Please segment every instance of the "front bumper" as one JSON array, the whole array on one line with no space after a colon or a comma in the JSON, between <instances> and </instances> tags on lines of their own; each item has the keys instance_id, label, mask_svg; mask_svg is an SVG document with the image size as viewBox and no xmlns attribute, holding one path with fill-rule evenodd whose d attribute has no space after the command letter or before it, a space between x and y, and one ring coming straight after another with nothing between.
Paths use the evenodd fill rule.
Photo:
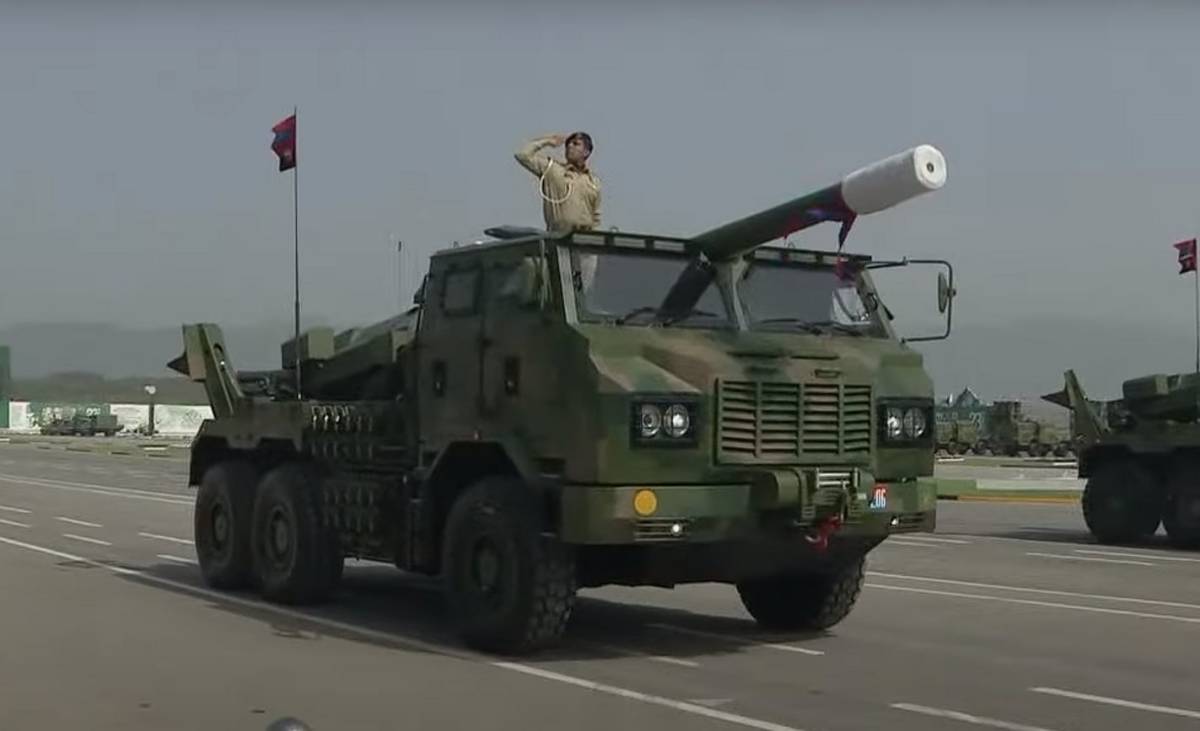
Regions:
<instances>
[{"instance_id":1,"label":"front bumper","mask_svg":"<svg viewBox=\"0 0 1200 731\"><path fill-rule=\"evenodd\" d=\"M821 520L839 514L844 521L838 535L883 538L892 533L932 532L936 525L937 485L930 479L877 483L860 469L820 475L799 470L773 471L768 478L738 483L679 485L565 485L561 491L559 535L564 542L575 544L633 544L702 543L774 539L793 533L798 540ZM828 474L854 476L833 487Z\"/></svg>"}]
</instances>

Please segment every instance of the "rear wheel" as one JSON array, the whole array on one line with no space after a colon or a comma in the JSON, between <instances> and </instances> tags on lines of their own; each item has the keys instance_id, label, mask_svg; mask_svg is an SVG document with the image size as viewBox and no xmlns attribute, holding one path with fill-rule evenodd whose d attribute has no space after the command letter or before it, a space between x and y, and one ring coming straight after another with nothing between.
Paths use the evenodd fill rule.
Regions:
<instances>
[{"instance_id":1,"label":"rear wheel","mask_svg":"<svg viewBox=\"0 0 1200 731\"><path fill-rule=\"evenodd\" d=\"M256 477L253 467L244 462L230 461L216 464L205 472L198 490L194 514L194 541L202 577L207 585L220 589L239 589L248 586L252 580L252 555L250 539Z\"/></svg>"},{"instance_id":2,"label":"rear wheel","mask_svg":"<svg viewBox=\"0 0 1200 731\"><path fill-rule=\"evenodd\" d=\"M1153 535L1158 528L1163 506L1163 487L1155 475L1144 466L1129 458L1111 460L1099 465L1086 484L1082 499L1084 520L1092 534L1102 543L1124 543L1141 541Z\"/></svg>"},{"instance_id":3,"label":"rear wheel","mask_svg":"<svg viewBox=\"0 0 1200 731\"><path fill-rule=\"evenodd\" d=\"M1200 547L1200 460L1190 458L1176 463L1169 476L1167 490L1168 494L1163 511L1163 523L1171 543L1179 547L1192 548Z\"/></svg>"},{"instance_id":4,"label":"rear wheel","mask_svg":"<svg viewBox=\"0 0 1200 731\"><path fill-rule=\"evenodd\" d=\"M323 601L332 594L340 574L342 556L333 533L326 528L322 519L318 478L309 470L298 464L286 464L269 471L260 483L254 506L252 541L255 573L263 596L269 600L287 604L307 604Z\"/></svg>"},{"instance_id":5,"label":"rear wheel","mask_svg":"<svg viewBox=\"0 0 1200 731\"><path fill-rule=\"evenodd\" d=\"M831 573L786 575L742 582L737 585L739 595L746 609L762 628L772 630L823 630L834 626L848 616L861 592L865 574L865 555Z\"/></svg>"},{"instance_id":6,"label":"rear wheel","mask_svg":"<svg viewBox=\"0 0 1200 731\"><path fill-rule=\"evenodd\" d=\"M486 478L472 486L456 500L447 519L442 564L444 586L449 606L461 636L468 645L485 651L518 654L530 652L556 643L564 632L574 606L577 583L574 560L569 548L556 540L542 535L538 507L531 492L520 480L509 478Z\"/></svg>"}]
</instances>

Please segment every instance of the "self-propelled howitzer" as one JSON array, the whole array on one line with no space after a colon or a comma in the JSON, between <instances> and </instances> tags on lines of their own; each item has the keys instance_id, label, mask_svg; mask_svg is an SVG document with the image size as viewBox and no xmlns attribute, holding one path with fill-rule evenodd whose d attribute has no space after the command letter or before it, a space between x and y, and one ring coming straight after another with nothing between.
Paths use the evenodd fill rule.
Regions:
<instances>
[{"instance_id":1,"label":"self-propelled howitzer","mask_svg":"<svg viewBox=\"0 0 1200 731\"><path fill-rule=\"evenodd\" d=\"M723 582L735 585L749 613L765 627L823 629L846 617L859 595L867 553L893 533L933 530L937 512L933 465L933 389L921 357L896 336L871 280L872 258L831 252L766 246L779 213L768 211L694 238L608 231L567 234L491 229L494 241L435 252L411 313L358 331L311 330L281 348L281 369L247 376L233 369L216 324L184 325L185 352L172 366L204 384L215 411L192 443L190 483L198 486L194 540L203 576L214 587L255 586L273 601L314 602L331 596L347 556L391 562L402 569L440 577L461 636L476 647L515 653L545 647L562 635L579 587ZM688 308L663 317L662 297L701 261L736 272L736 280L690 284ZM813 205L841 203L858 215L875 211L847 180L837 194L814 193L783 208L813 218ZM860 179L861 190L889 189L878 173ZM291 368L299 362L303 391L297 398Z\"/></svg>"},{"instance_id":2,"label":"self-propelled howitzer","mask_svg":"<svg viewBox=\"0 0 1200 731\"><path fill-rule=\"evenodd\" d=\"M1124 381L1121 399L1101 402L1089 401L1074 371L1066 371L1064 390L1042 396L1045 400L1071 409L1079 437L1078 476L1087 480L1082 497L1083 518L1090 532L1101 542L1117 544L1147 541L1163 526L1170 541L1180 547L1200 549L1200 375L1192 373L1146 375Z\"/></svg>"}]
</instances>

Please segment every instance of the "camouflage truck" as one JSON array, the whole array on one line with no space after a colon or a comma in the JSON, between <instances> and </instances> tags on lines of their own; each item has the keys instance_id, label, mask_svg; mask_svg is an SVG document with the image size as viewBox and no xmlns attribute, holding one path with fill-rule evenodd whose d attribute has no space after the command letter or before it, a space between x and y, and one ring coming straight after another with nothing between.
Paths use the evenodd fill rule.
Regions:
<instances>
[{"instance_id":1,"label":"camouflage truck","mask_svg":"<svg viewBox=\"0 0 1200 731\"><path fill-rule=\"evenodd\" d=\"M1065 373L1065 389L1042 398L1072 410L1080 440L1078 475L1087 479L1082 498L1082 514L1090 533L1102 543L1138 543L1151 538L1162 524L1171 543L1181 547L1200 549L1200 374L1152 375L1127 380L1122 385L1122 399L1102 402L1089 401L1073 370Z\"/></svg>"},{"instance_id":2,"label":"camouflage truck","mask_svg":"<svg viewBox=\"0 0 1200 731\"><path fill-rule=\"evenodd\" d=\"M734 585L750 615L766 628L817 629L834 626L852 610L863 584L865 556L891 534L935 529L936 493L933 472L933 389L921 355L898 337L871 275L881 270L918 264L939 265L937 303L946 331L914 340L936 340L949 336L954 272L941 260L877 261L870 257L766 244L823 221L840 222L843 242L853 220L942 185L945 162L933 148L917 148L847 176L842 182L690 238L606 231L563 234L508 227L487 230L489 241L436 251L410 311L360 330L314 328L283 344L279 370L239 374L214 323L183 326L184 353L169 366L204 384L213 412L191 444L189 483L197 487L194 535L202 576L214 588L253 587L270 602L305 603L327 600L335 590L346 558L367 558L440 579L456 629L467 645L496 653L530 653L560 639L580 587L721 582ZM919 181L934 179L921 190L896 193L897 164Z\"/></svg>"},{"instance_id":3,"label":"camouflage truck","mask_svg":"<svg viewBox=\"0 0 1200 731\"><path fill-rule=\"evenodd\" d=\"M113 436L125 427L118 422L116 415L106 414L76 412L68 416L55 416L38 428L42 435L90 436Z\"/></svg>"},{"instance_id":4,"label":"camouflage truck","mask_svg":"<svg viewBox=\"0 0 1200 731\"><path fill-rule=\"evenodd\" d=\"M1022 413L1022 405L1019 401L1001 400L993 403L988 410L987 421L987 432L980 444L981 453L1020 456L1042 457L1047 456L1066 456L1072 453L1073 448L1071 430L1062 428L1043 420L1028 418Z\"/></svg>"},{"instance_id":5,"label":"camouflage truck","mask_svg":"<svg viewBox=\"0 0 1200 731\"><path fill-rule=\"evenodd\" d=\"M974 420L950 417L936 420L936 444L939 451L954 455L971 453L977 450L981 441L981 436L978 424Z\"/></svg>"}]
</instances>

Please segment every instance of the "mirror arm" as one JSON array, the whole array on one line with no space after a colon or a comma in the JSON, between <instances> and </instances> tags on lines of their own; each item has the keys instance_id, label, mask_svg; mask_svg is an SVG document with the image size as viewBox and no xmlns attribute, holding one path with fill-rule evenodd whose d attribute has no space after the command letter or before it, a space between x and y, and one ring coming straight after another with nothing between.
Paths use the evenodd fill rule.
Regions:
<instances>
[{"instance_id":1,"label":"mirror arm","mask_svg":"<svg viewBox=\"0 0 1200 731\"><path fill-rule=\"evenodd\" d=\"M905 258L904 263L921 264L932 264L945 266L949 273L948 280L948 290L950 294L947 305L946 318L946 330L942 335L904 338L900 341L905 344L913 342L923 342L943 340L949 337L952 326L953 303L955 298L954 279L953 267L949 261L938 259L909 259Z\"/></svg>"}]
</instances>

